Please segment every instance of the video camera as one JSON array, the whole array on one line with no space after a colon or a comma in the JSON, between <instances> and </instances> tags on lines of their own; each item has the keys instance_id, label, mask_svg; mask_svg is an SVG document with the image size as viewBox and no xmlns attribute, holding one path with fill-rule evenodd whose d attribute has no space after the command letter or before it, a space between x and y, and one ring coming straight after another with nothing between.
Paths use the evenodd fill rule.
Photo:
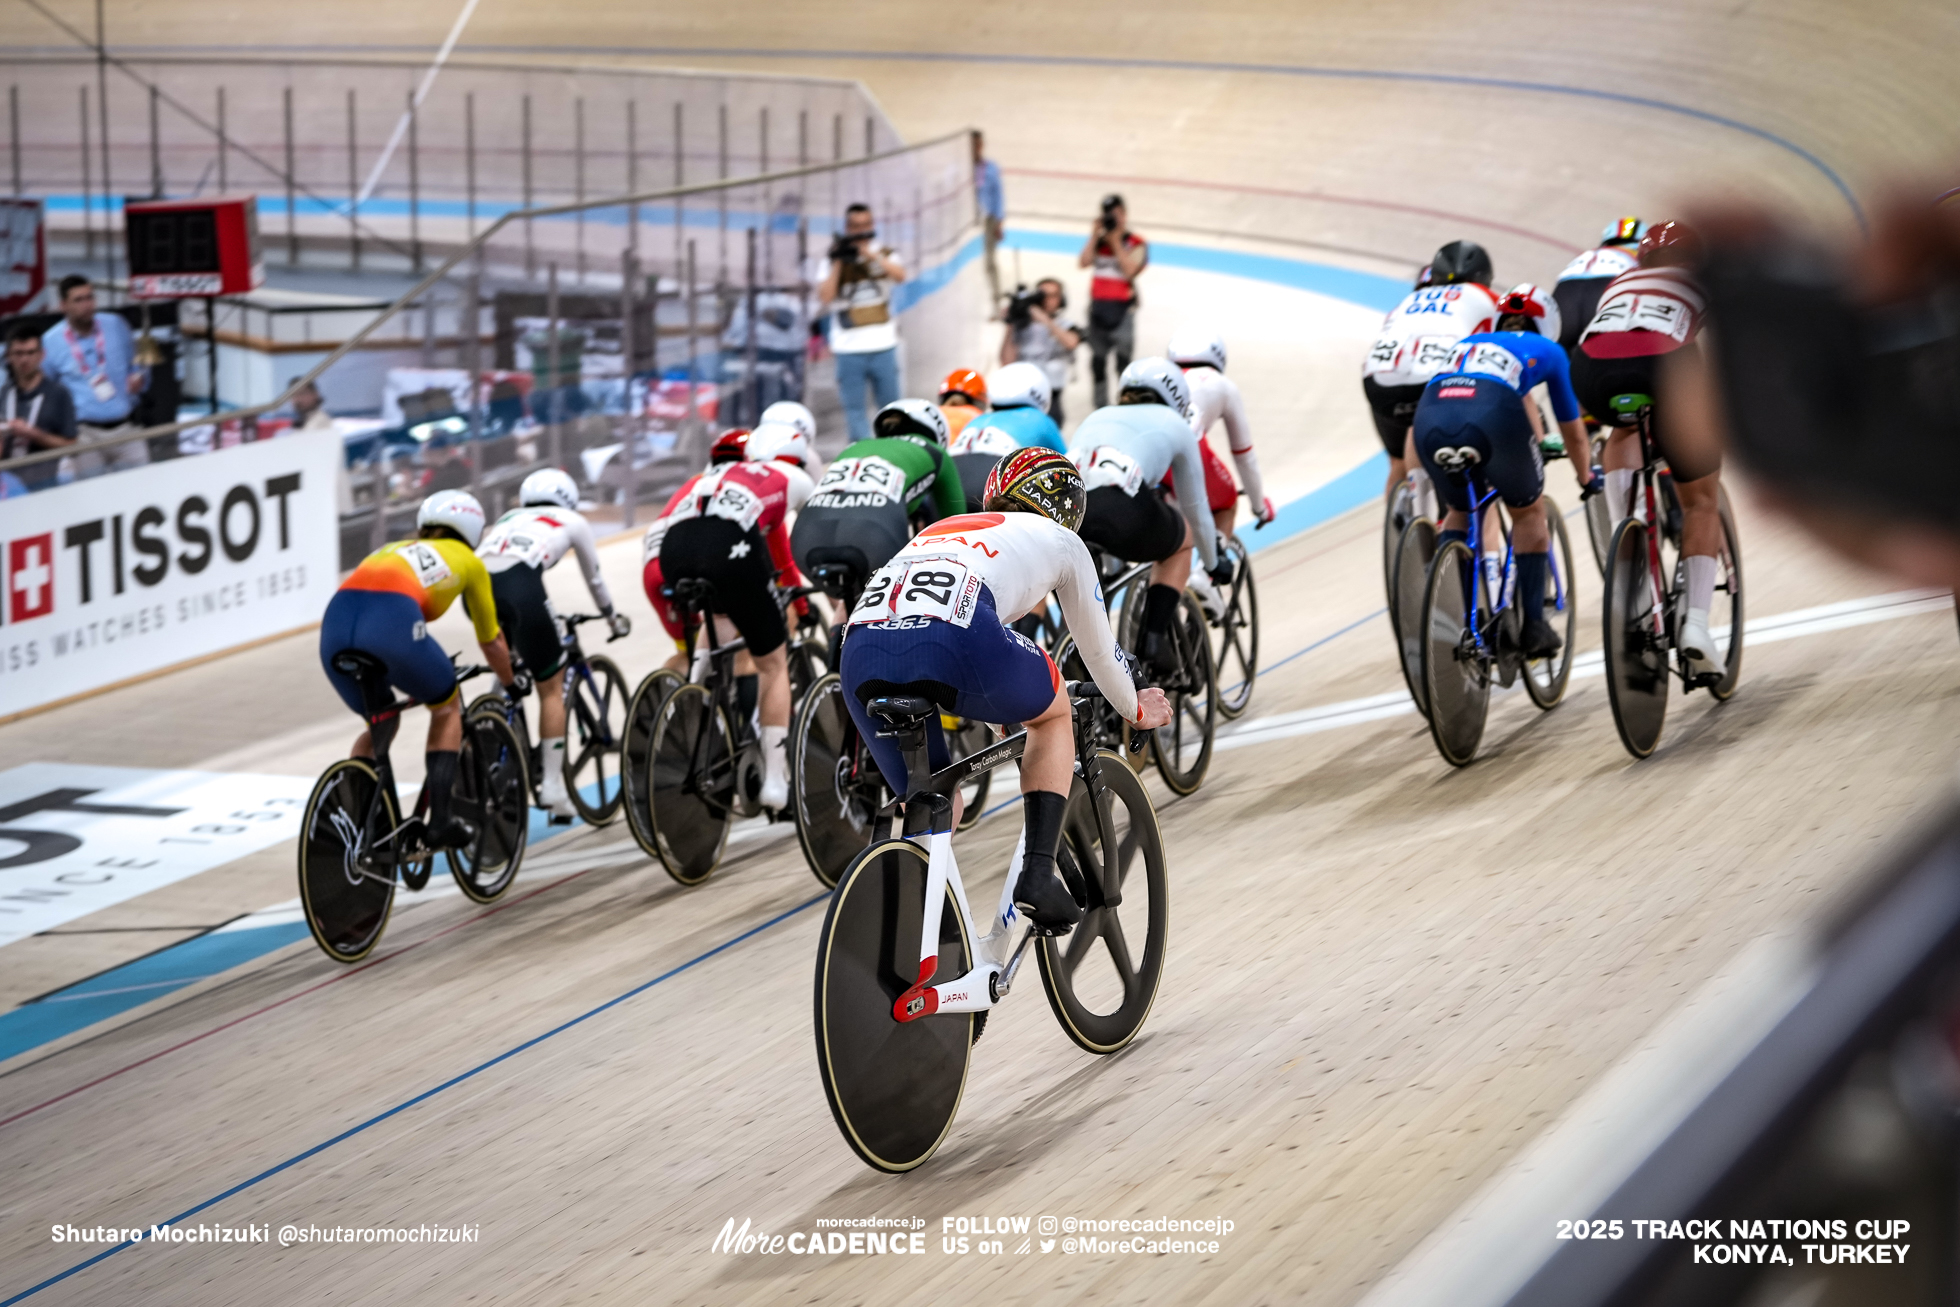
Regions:
<instances>
[{"instance_id":1,"label":"video camera","mask_svg":"<svg viewBox=\"0 0 1960 1307\"><path fill-rule=\"evenodd\" d=\"M1017 286L1008 299L1003 316L1006 323L1011 329L1018 330L1026 327L1032 322L1031 311L1033 307L1042 304L1044 297L1039 285L1032 288L1022 284Z\"/></svg>"},{"instance_id":2,"label":"video camera","mask_svg":"<svg viewBox=\"0 0 1960 1307\"><path fill-rule=\"evenodd\" d=\"M854 234L839 234L834 237L827 256L833 261L839 263L863 262L863 251L866 243L876 236L875 230Z\"/></svg>"},{"instance_id":3,"label":"video camera","mask_svg":"<svg viewBox=\"0 0 1960 1307\"><path fill-rule=\"evenodd\" d=\"M1124 206L1124 202L1120 194L1109 194L1104 197L1101 204L1100 230L1106 233L1114 232L1117 224L1115 210Z\"/></svg>"}]
</instances>

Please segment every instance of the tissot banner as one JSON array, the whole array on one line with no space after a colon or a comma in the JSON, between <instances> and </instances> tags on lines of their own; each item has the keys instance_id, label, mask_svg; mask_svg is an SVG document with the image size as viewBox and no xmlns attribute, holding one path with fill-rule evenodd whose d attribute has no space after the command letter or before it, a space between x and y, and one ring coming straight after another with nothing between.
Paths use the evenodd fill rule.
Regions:
<instances>
[{"instance_id":1,"label":"tissot banner","mask_svg":"<svg viewBox=\"0 0 1960 1307\"><path fill-rule=\"evenodd\" d=\"M245 445L210 455L176 459L0 501L0 717L317 621L338 581L334 460L342 455L337 434L324 430Z\"/></svg>"}]
</instances>

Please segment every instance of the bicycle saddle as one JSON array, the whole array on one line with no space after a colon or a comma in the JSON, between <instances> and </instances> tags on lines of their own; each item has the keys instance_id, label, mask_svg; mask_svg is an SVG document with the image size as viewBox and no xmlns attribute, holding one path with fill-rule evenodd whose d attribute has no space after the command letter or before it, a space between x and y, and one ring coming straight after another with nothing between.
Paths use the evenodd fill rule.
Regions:
<instances>
[{"instance_id":1,"label":"bicycle saddle","mask_svg":"<svg viewBox=\"0 0 1960 1307\"><path fill-rule=\"evenodd\" d=\"M855 546L820 546L810 550L808 557L811 579L831 597L841 600L861 592L870 570L863 551Z\"/></svg>"},{"instance_id":2,"label":"bicycle saddle","mask_svg":"<svg viewBox=\"0 0 1960 1307\"><path fill-rule=\"evenodd\" d=\"M870 699L865 706L867 712L896 727L915 727L938 714L939 708L931 699L915 695L887 695Z\"/></svg>"},{"instance_id":3,"label":"bicycle saddle","mask_svg":"<svg viewBox=\"0 0 1960 1307\"><path fill-rule=\"evenodd\" d=\"M688 577L676 579L665 587L667 593L684 609L701 610L707 607L715 592L713 583L703 578Z\"/></svg>"},{"instance_id":4,"label":"bicycle saddle","mask_svg":"<svg viewBox=\"0 0 1960 1307\"><path fill-rule=\"evenodd\" d=\"M386 667L379 659L363 651L355 649L346 649L332 655L332 665L336 670L359 680L366 680L386 675Z\"/></svg>"}]
</instances>

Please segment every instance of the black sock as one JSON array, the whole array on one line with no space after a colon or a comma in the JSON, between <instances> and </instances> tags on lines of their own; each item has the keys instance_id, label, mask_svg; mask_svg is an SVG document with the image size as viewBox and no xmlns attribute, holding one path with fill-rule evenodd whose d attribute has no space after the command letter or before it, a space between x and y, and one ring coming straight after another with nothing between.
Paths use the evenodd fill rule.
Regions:
<instances>
[{"instance_id":1,"label":"black sock","mask_svg":"<svg viewBox=\"0 0 1960 1307\"><path fill-rule=\"evenodd\" d=\"M759 675L744 675L736 677L737 706L741 721L730 725L739 732L745 727L756 711L759 694Z\"/></svg>"},{"instance_id":2,"label":"black sock","mask_svg":"<svg viewBox=\"0 0 1960 1307\"><path fill-rule=\"evenodd\" d=\"M1549 552L1520 552L1515 555L1522 616L1527 623L1544 619L1546 589L1549 571Z\"/></svg>"},{"instance_id":3,"label":"black sock","mask_svg":"<svg viewBox=\"0 0 1960 1307\"><path fill-rule=\"evenodd\" d=\"M454 786L457 775L460 755L458 750L430 750L425 755L426 772L425 789L430 798L429 815L430 826L438 829L445 825L449 817Z\"/></svg>"},{"instance_id":4,"label":"black sock","mask_svg":"<svg viewBox=\"0 0 1960 1307\"><path fill-rule=\"evenodd\" d=\"M1174 615L1181 601L1181 593L1177 588L1152 582L1148 587L1145 595L1141 630L1145 633L1161 634L1169 630Z\"/></svg>"},{"instance_id":5,"label":"black sock","mask_svg":"<svg viewBox=\"0 0 1960 1307\"><path fill-rule=\"evenodd\" d=\"M1024 793L1024 842L1022 872L1034 871L1039 877L1052 873L1067 801L1066 796L1055 792L1038 790Z\"/></svg>"}]
</instances>

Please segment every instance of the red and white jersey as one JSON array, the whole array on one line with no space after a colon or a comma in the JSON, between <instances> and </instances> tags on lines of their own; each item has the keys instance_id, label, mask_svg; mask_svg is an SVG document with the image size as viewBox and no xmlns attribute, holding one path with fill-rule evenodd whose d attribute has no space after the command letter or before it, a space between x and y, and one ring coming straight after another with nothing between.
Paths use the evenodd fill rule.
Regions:
<instances>
[{"instance_id":1,"label":"red and white jersey","mask_svg":"<svg viewBox=\"0 0 1960 1307\"><path fill-rule=\"evenodd\" d=\"M677 523L708 516L731 521L744 528L758 530L764 537L778 572L790 575L789 585L802 584L792 559L786 525L790 494L789 468L772 463L738 462L715 467L696 475L678 489L647 532L643 542L643 566L659 558L666 533Z\"/></svg>"},{"instance_id":2,"label":"red and white jersey","mask_svg":"<svg viewBox=\"0 0 1960 1307\"><path fill-rule=\"evenodd\" d=\"M1184 369L1184 376L1191 395L1192 413L1191 424L1202 445L1215 425L1223 423L1229 448L1250 503L1257 512L1266 498L1251 435L1242 394L1234 381L1212 367L1200 365Z\"/></svg>"},{"instance_id":3,"label":"red and white jersey","mask_svg":"<svg viewBox=\"0 0 1960 1307\"><path fill-rule=\"evenodd\" d=\"M1490 289L1476 283L1454 283L1417 288L1386 316L1381 330L1364 363L1363 374L1382 386L1422 385L1449 367L1457 342L1467 335L1494 330L1496 321L1496 301Z\"/></svg>"},{"instance_id":4,"label":"red and white jersey","mask_svg":"<svg viewBox=\"0 0 1960 1307\"><path fill-rule=\"evenodd\" d=\"M1557 281L1616 277L1638 267L1637 253L1632 248L1621 246L1603 246L1583 252L1573 259L1558 276Z\"/></svg>"},{"instance_id":5,"label":"red and white jersey","mask_svg":"<svg viewBox=\"0 0 1960 1307\"><path fill-rule=\"evenodd\" d=\"M551 569L568 553L575 552L591 596L602 612L610 613L613 605L601 572L592 529L581 513L554 506L531 506L514 509L504 514L484 535L476 551L488 571L496 574L522 562L543 571Z\"/></svg>"},{"instance_id":6,"label":"red and white jersey","mask_svg":"<svg viewBox=\"0 0 1960 1307\"><path fill-rule=\"evenodd\" d=\"M1038 513L987 513L953 516L929 526L872 576L849 620L852 626L925 618L969 627L977 609L980 587L990 590L998 619L1004 626L1031 612L1053 592L1061 606L1065 621L1097 686L1128 722L1138 720L1137 694L1108 622L1094 563L1080 536Z\"/></svg>"},{"instance_id":7,"label":"red and white jersey","mask_svg":"<svg viewBox=\"0 0 1960 1307\"><path fill-rule=\"evenodd\" d=\"M1636 357L1670 353L1695 339L1706 311L1706 297L1687 271L1675 267L1639 268L1617 277L1602 291L1598 309L1579 340L1579 350L1595 358Z\"/></svg>"}]
</instances>

